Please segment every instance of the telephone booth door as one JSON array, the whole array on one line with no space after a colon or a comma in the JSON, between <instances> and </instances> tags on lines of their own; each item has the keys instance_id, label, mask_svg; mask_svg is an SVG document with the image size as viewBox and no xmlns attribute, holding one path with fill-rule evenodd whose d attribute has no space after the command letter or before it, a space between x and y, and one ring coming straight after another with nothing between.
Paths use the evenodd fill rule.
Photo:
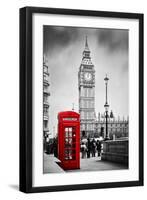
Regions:
<instances>
[{"instance_id":1,"label":"telephone booth door","mask_svg":"<svg viewBox=\"0 0 147 200\"><path fill-rule=\"evenodd\" d=\"M75 169L79 169L80 167L80 129L79 114L75 112L69 111L65 112L62 112L58 114L58 121L59 119L58 128L58 151L59 159L61 162L61 167L66 170Z\"/></svg>"}]
</instances>

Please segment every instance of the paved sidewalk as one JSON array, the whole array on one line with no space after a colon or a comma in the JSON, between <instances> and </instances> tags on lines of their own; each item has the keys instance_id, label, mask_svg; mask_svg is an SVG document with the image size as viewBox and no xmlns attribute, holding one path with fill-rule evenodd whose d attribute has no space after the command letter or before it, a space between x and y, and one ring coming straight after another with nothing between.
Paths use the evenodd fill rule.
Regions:
<instances>
[{"instance_id":1,"label":"paved sidewalk","mask_svg":"<svg viewBox=\"0 0 147 200\"><path fill-rule=\"evenodd\" d=\"M60 161L55 157L53 156L55 155L49 155L45 153L44 154L44 164L43 169L44 173L65 173L65 171L56 163Z\"/></svg>"},{"instance_id":2,"label":"paved sidewalk","mask_svg":"<svg viewBox=\"0 0 147 200\"><path fill-rule=\"evenodd\" d=\"M74 172L91 171L95 171L112 170L118 170L127 169L127 166L116 163L105 161L100 161L102 160L98 157L94 157L82 159L80 159L80 169L74 170L68 170L64 171L56 162L59 162L59 160L55 157L52 155L50 155L44 154L44 173L63 173Z\"/></svg>"},{"instance_id":3,"label":"paved sidewalk","mask_svg":"<svg viewBox=\"0 0 147 200\"><path fill-rule=\"evenodd\" d=\"M88 158L82 159L80 161L80 169L74 170L69 170L65 172L75 172L90 171L99 171L110 170L114 170L127 169L127 166L116 163L106 161L102 161L99 157L92 157L90 158L86 159Z\"/></svg>"}]
</instances>

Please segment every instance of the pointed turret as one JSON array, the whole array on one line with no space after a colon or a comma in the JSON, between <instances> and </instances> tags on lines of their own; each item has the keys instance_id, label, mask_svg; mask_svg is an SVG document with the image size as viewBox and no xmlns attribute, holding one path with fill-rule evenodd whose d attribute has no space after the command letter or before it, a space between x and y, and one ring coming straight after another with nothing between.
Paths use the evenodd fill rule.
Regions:
<instances>
[{"instance_id":1,"label":"pointed turret","mask_svg":"<svg viewBox=\"0 0 147 200\"><path fill-rule=\"evenodd\" d=\"M90 51L88 45L88 40L86 35L85 46L85 48L83 52L83 58L90 58Z\"/></svg>"},{"instance_id":2,"label":"pointed turret","mask_svg":"<svg viewBox=\"0 0 147 200\"><path fill-rule=\"evenodd\" d=\"M89 51L88 43L87 38L87 34L86 36L85 47L86 48L84 49Z\"/></svg>"}]
</instances>

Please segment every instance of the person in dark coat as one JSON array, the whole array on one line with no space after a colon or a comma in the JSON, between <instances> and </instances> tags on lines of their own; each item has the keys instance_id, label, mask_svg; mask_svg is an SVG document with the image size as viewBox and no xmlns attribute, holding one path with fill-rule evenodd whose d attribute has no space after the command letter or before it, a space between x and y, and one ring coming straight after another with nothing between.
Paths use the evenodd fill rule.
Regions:
<instances>
[{"instance_id":1,"label":"person in dark coat","mask_svg":"<svg viewBox=\"0 0 147 200\"><path fill-rule=\"evenodd\" d=\"M53 152L55 157L58 157L58 149L57 142L57 138L54 138L53 145Z\"/></svg>"},{"instance_id":2,"label":"person in dark coat","mask_svg":"<svg viewBox=\"0 0 147 200\"><path fill-rule=\"evenodd\" d=\"M83 142L82 141L81 148L82 158L86 158L86 154L87 148L85 143Z\"/></svg>"},{"instance_id":3,"label":"person in dark coat","mask_svg":"<svg viewBox=\"0 0 147 200\"><path fill-rule=\"evenodd\" d=\"M94 138L91 142L91 147L92 157L95 157L96 149L96 142Z\"/></svg>"},{"instance_id":4,"label":"person in dark coat","mask_svg":"<svg viewBox=\"0 0 147 200\"><path fill-rule=\"evenodd\" d=\"M101 156L101 143L102 142L98 141L97 140L96 147L97 145L98 157Z\"/></svg>"},{"instance_id":5,"label":"person in dark coat","mask_svg":"<svg viewBox=\"0 0 147 200\"><path fill-rule=\"evenodd\" d=\"M87 158L90 158L91 146L90 138L88 138L87 141Z\"/></svg>"}]
</instances>

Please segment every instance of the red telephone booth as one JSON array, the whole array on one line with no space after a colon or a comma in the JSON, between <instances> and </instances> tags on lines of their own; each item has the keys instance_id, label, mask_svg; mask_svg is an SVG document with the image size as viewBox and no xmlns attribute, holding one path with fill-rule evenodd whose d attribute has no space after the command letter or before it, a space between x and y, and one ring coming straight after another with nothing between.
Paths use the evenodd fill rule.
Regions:
<instances>
[{"instance_id":1,"label":"red telephone booth","mask_svg":"<svg viewBox=\"0 0 147 200\"><path fill-rule=\"evenodd\" d=\"M67 112L62 112L58 113L58 157L61 162L61 167L66 170L75 169L79 169L80 167L80 121L79 116L81 116L77 113L72 111L65 111Z\"/></svg>"}]
</instances>

